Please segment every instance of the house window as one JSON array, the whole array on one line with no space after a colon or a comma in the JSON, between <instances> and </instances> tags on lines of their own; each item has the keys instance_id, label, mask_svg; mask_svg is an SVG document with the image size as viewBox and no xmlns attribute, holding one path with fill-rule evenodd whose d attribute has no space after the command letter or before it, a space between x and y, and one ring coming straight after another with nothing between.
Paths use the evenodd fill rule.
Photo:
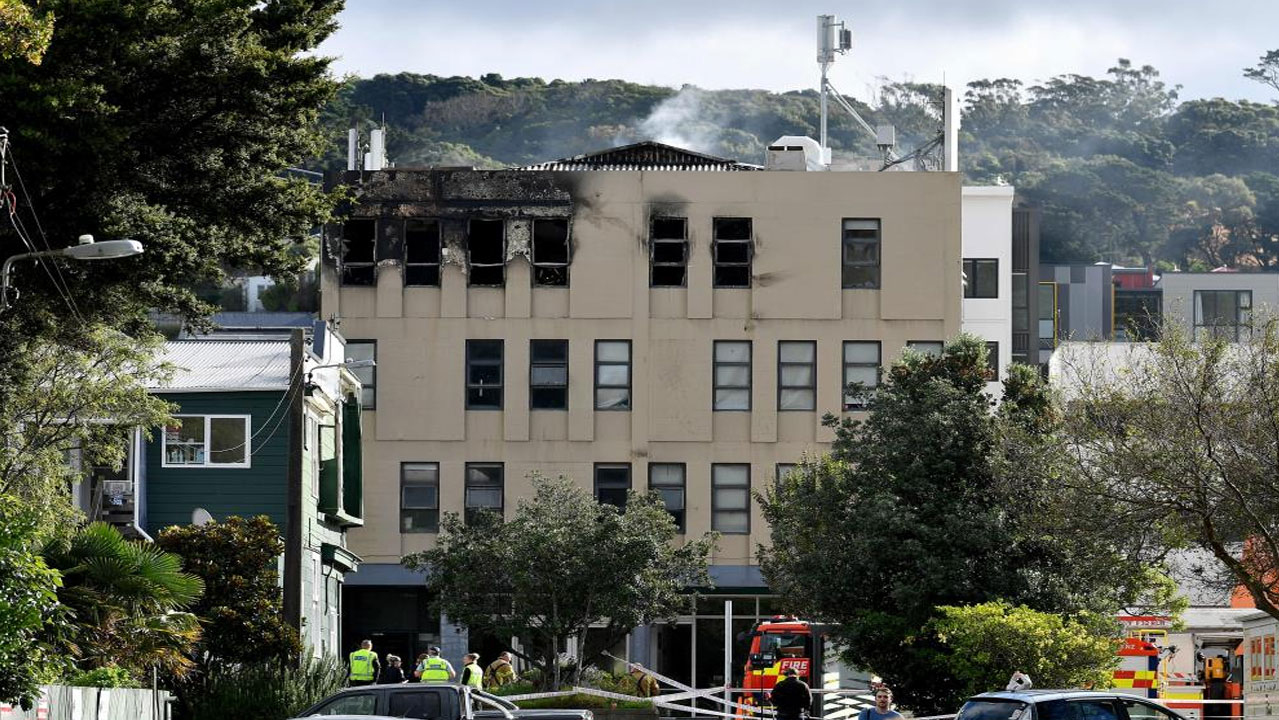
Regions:
<instances>
[{"instance_id":1,"label":"house window","mask_svg":"<svg viewBox=\"0 0 1279 720\"><path fill-rule=\"evenodd\" d=\"M164 430L162 453L164 467L250 467L251 454L251 417L247 415L177 415L179 423L166 426Z\"/></svg>"},{"instance_id":2,"label":"house window","mask_svg":"<svg viewBox=\"0 0 1279 720\"><path fill-rule=\"evenodd\" d=\"M997 381L999 378L1000 362L999 357L999 342L990 341L985 343L986 347L986 377L988 381Z\"/></svg>"},{"instance_id":3,"label":"house window","mask_svg":"<svg viewBox=\"0 0 1279 720\"><path fill-rule=\"evenodd\" d=\"M750 534L750 466L746 464L713 464L712 469L712 530L727 534Z\"/></svg>"},{"instance_id":4,"label":"house window","mask_svg":"<svg viewBox=\"0 0 1279 720\"><path fill-rule=\"evenodd\" d=\"M686 275L688 259L687 219L682 217L653 217L650 222L650 242L651 262L650 287L684 287L686 283Z\"/></svg>"},{"instance_id":5,"label":"house window","mask_svg":"<svg viewBox=\"0 0 1279 720\"><path fill-rule=\"evenodd\" d=\"M661 498L681 534L685 532L686 469L685 464L673 463L654 463L649 465L649 488L651 492L656 492Z\"/></svg>"},{"instance_id":6,"label":"house window","mask_svg":"<svg viewBox=\"0 0 1279 720\"><path fill-rule=\"evenodd\" d=\"M601 503L608 504L624 509L626 504L628 491L631 487L631 466L627 464L596 464L594 470L594 489L596 500Z\"/></svg>"},{"instance_id":7,"label":"house window","mask_svg":"<svg viewBox=\"0 0 1279 720\"><path fill-rule=\"evenodd\" d=\"M408 286L417 286L438 287L440 283L441 240L440 223L436 219L410 219L405 221L405 261L404 284Z\"/></svg>"},{"instance_id":8,"label":"house window","mask_svg":"<svg viewBox=\"0 0 1279 720\"><path fill-rule=\"evenodd\" d=\"M567 218L554 218L550 219L534 219L532 225L532 249L533 281L536 286L566 287L569 283L569 223Z\"/></svg>"},{"instance_id":9,"label":"house window","mask_svg":"<svg viewBox=\"0 0 1279 720\"><path fill-rule=\"evenodd\" d=\"M751 283L751 264L753 252L752 218L724 218L713 218L713 242L712 246L714 269L714 288L749 288Z\"/></svg>"},{"instance_id":10,"label":"house window","mask_svg":"<svg viewBox=\"0 0 1279 720\"><path fill-rule=\"evenodd\" d=\"M1214 290L1210 291L1194 291L1194 332L1195 340L1222 339L1229 341L1239 341L1242 327L1250 321L1251 307L1251 291L1243 290Z\"/></svg>"},{"instance_id":11,"label":"house window","mask_svg":"<svg viewBox=\"0 0 1279 720\"><path fill-rule=\"evenodd\" d=\"M842 287L846 289L875 289L880 287L880 255L881 225L879 219L844 219L842 227Z\"/></svg>"},{"instance_id":12,"label":"house window","mask_svg":"<svg viewBox=\"0 0 1279 720\"><path fill-rule=\"evenodd\" d=\"M600 410L631 410L631 342L627 340L611 340L609 341L596 341L595 352L595 409Z\"/></svg>"},{"instance_id":13,"label":"house window","mask_svg":"<svg viewBox=\"0 0 1279 720\"><path fill-rule=\"evenodd\" d=\"M797 463L777 463L775 469L775 480L779 483L799 466Z\"/></svg>"},{"instance_id":14,"label":"house window","mask_svg":"<svg viewBox=\"0 0 1279 720\"><path fill-rule=\"evenodd\" d=\"M987 299L998 297L998 259L967 259L963 259L964 284L964 298Z\"/></svg>"},{"instance_id":15,"label":"house window","mask_svg":"<svg viewBox=\"0 0 1279 720\"><path fill-rule=\"evenodd\" d=\"M376 283L375 252L376 221L371 218L353 218L345 222L342 237L341 284L345 286L371 286Z\"/></svg>"},{"instance_id":16,"label":"house window","mask_svg":"<svg viewBox=\"0 0 1279 720\"><path fill-rule=\"evenodd\" d=\"M726 410L750 410L751 386L751 343L747 341L715 341L713 347L713 409L717 411Z\"/></svg>"},{"instance_id":17,"label":"house window","mask_svg":"<svg viewBox=\"0 0 1279 720\"><path fill-rule=\"evenodd\" d=\"M816 341L778 341L778 410L815 410L816 382Z\"/></svg>"},{"instance_id":18,"label":"house window","mask_svg":"<svg viewBox=\"0 0 1279 720\"><path fill-rule=\"evenodd\" d=\"M363 409L376 409L376 378L377 368L375 364L364 367L357 367L347 368L361 381L361 405ZM377 342L373 340L347 340L344 351L345 359L353 361L367 360L376 363L377 353Z\"/></svg>"},{"instance_id":19,"label":"house window","mask_svg":"<svg viewBox=\"0 0 1279 720\"><path fill-rule=\"evenodd\" d=\"M843 377L844 387L843 406L845 410L864 408L879 383L881 362L881 344L877 341L848 341L843 344ZM854 384L860 385L860 391L852 392L848 388Z\"/></svg>"},{"instance_id":20,"label":"house window","mask_svg":"<svg viewBox=\"0 0 1279 720\"><path fill-rule=\"evenodd\" d=\"M502 410L503 366L503 340L467 340L466 345L466 367L467 399L466 406L468 410Z\"/></svg>"},{"instance_id":21,"label":"house window","mask_svg":"<svg viewBox=\"0 0 1279 720\"><path fill-rule=\"evenodd\" d=\"M499 463L467 463L465 467L465 507L464 520L469 524L474 522L478 513L487 510L502 516L504 508L503 464Z\"/></svg>"},{"instance_id":22,"label":"house window","mask_svg":"<svg viewBox=\"0 0 1279 720\"><path fill-rule=\"evenodd\" d=\"M940 341L907 341L907 348L927 356L936 358L942 355L944 348L944 343Z\"/></svg>"},{"instance_id":23,"label":"house window","mask_svg":"<svg viewBox=\"0 0 1279 720\"><path fill-rule=\"evenodd\" d=\"M503 286L505 279L505 224L503 220L493 220L471 219L468 224L467 244L468 250L469 286Z\"/></svg>"},{"instance_id":24,"label":"house window","mask_svg":"<svg viewBox=\"0 0 1279 720\"><path fill-rule=\"evenodd\" d=\"M403 462L401 466L400 478L401 502L401 533L413 533L437 532L439 519L439 463L427 462Z\"/></svg>"},{"instance_id":25,"label":"house window","mask_svg":"<svg viewBox=\"0 0 1279 720\"><path fill-rule=\"evenodd\" d=\"M567 410L568 398L568 340L530 340L530 409Z\"/></svg>"}]
</instances>

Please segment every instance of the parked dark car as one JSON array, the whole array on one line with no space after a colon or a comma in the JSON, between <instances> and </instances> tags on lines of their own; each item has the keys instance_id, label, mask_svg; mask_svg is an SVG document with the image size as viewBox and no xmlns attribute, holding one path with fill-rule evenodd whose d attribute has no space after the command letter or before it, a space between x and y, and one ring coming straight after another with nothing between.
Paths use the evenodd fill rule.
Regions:
<instances>
[{"instance_id":1,"label":"parked dark car","mask_svg":"<svg viewBox=\"0 0 1279 720\"><path fill-rule=\"evenodd\" d=\"M1102 691L1035 689L1026 691L984 693L970 698L960 710L956 720L1188 720L1185 716L1145 698L1117 691Z\"/></svg>"},{"instance_id":2,"label":"parked dark car","mask_svg":"<svg viewBox=\"0 0 1279 720\"><path fill-rule=\"evenodd\" d=\"M484 692L453 684L430 684L412 683L353 687L340 691L299 714L297 718L341 716L409 718L426 720L593 720L593 713L588 710L521 710L508 701Z\"/></svg>"}]
</instances>

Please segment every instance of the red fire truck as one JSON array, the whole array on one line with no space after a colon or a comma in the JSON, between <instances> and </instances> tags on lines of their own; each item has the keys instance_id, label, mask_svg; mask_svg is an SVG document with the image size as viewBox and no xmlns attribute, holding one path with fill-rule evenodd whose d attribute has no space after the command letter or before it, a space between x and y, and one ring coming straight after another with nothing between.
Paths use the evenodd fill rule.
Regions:
<instances>
[{"instance_id":1,"label":"red fire truck","mask_svg":"<svg viewBox=\"0 0 1279 720\"><path fill-rule=\"evenodd\" d=\"M817 624L787 616L776 616L770 619L758 622L751 631L739 637L750 640L749 651L740 686L745 690L738 699L741 704L761 707L770 705L768 693L787 668L795 668L799 678L815 689L821 689L824 660L824 639L828 632L828 626ZM821 694L814 694L813 716L821 717Z\"/></svg>"}]
</instances>

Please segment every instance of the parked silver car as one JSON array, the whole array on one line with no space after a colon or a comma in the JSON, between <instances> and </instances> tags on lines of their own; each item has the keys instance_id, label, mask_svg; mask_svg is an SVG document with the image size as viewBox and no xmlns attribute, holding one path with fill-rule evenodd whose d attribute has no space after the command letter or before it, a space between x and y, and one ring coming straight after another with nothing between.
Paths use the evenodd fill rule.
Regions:
<instances>
[{"instance_id":1,"label":"parked silver car","mask_svg":"<svg viewBox=\"0 0 1279 720\"><path fill-rule=\"evenodd\" d=\"M1024 691L984 693L970 698L959 711L956 720L1188 720L1185 716L1145 698L1118 691L1102 691L1036 689Z\"/></svg>"}]
</instances>

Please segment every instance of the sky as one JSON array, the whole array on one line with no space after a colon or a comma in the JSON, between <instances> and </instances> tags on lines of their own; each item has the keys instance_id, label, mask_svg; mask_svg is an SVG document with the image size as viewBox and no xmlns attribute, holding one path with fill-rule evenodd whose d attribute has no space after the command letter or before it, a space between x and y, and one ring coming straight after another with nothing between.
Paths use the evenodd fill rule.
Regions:
<instances>
[{"instance_id":1,"label":"sky","mask_svg":"<svg viewBox=\"0 0 1279 720\"><path fill-rule=\"evenodd\" d=\"M853 31L853 49L830 68L831 85L844 94L868 100L879 78L964 85L972 79L1014 77L1030 84L1061 74L1103 75L1120 57L1158 69L1166 83L1183 85L1180 98L1221 97L1265 102L1279 98L1274 90L1242 77L1242 71L1270 49L1279 49L1279 0L1221 0L1215 3L1180 0L907 0L887 1L643 0L637 3L602 0L347 0L338 31L320 47L320 53L336 57L335 71L362 76L406 71L425 74L478 76L485 73L570 80L613 78L676 87L688 83L707 89L756 88L777 91L817 88L820 75L815 55L816 15L833 13Z\"/></svg>"}]
</instances>

